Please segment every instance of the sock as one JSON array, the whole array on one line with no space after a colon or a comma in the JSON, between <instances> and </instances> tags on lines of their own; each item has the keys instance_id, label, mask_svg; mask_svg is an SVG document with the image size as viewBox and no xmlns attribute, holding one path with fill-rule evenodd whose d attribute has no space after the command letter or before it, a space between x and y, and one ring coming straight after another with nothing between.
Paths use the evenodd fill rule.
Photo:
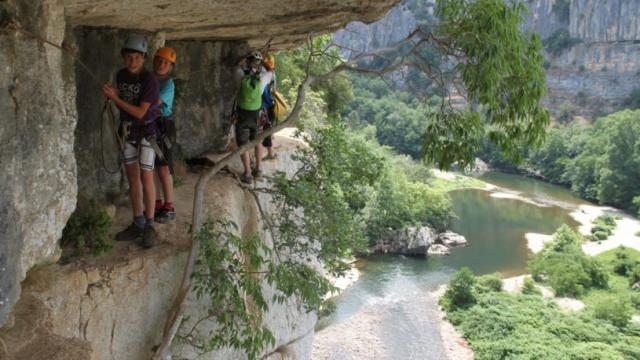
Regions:
<instances>
[{"instance_id":1,"label":"sock","mask_svg":"<svg viewBox=\"0 0 640 360\"><path fill-rule=\"evenodd\" d=\"M153 225L154 223L154 219L152 218L147 218L146 221L146 226Z\"/></svg>"},{"instance_id":2,"label":"sock","mask_svg":"<svg viewBox=\"0 0 640 360\"><path fill-rule=\"evenodd\" d=\"M134 216L134 223L139 227L144 227L146 223L145 217L142 215L138 215L140 216Z\"/></svg>"},{"instance_id":3,"label":"sock","mask_svg":"<svg viewBox=\"0 0 640 360\"><path fill-rule=\"evenodd\" d=\"M164 208L169 210L173 210L174 209L173 204L172 202L167 202L164 204Z\"/></svg>"},{"instance_id":4,"label":"sock","mask_svg":"<svg viewBox=\"0 0 640 360\"><path fill-rule=\"evenodd\" d=\"M155 207L157 209L162 209L164 205L163 206L163 201L161 200L156 200Z\"/></svg>"}]
</instances>

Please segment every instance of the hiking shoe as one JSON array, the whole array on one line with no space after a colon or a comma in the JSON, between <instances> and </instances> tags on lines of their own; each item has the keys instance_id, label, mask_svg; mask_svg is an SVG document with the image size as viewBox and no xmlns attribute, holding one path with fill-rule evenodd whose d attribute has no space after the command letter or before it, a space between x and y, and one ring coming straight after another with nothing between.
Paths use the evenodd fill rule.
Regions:
<instances>
[{"instance_id":1,"label":"hiking shoe","mask_svg":"<svg viewBox=\"0 0 640 360\"><path fill-rule=\"evenodd\" d=\"M162 208L156 213L155 220L156 221L160 223L166 223L168 222L176 219L176 214L174 209L173 208L169 209L165 208Z\"/></svg>"},{"instance_id":2,"label":"hiking shoe","mask_svg":"<svg viewBox=\"0 0 640 360\"><path fill-rule=\"evenodd\" d=\"M132 241L142 237L143 233L143 228L139 227L135 223L131 223L128 227L121 231L116 234L115 239L117 241Z\"/></svg>"},{"instance_id":3,"label":"hiking shoe","mask_svg":"<svg viewBox=\"0 0 640 360\"><path fill-rule=\"evenodd\" d=\"M243 183L247 184L251 184L253 180L252 176L251 175L247 175L243 174L240 177L240 181Z\"/></svg>"},{"instance_id":4,"label":"hiking shoe","mask_svg":"<svg viewBox=\"0 0 640 360\"><path fill-rule=\"evenodd\" d=\"M259 169L253 169L252 171L252 175L257 178L260 178L262 175L262 171Z\"/></svg>"},{"instance_id":5,"label":"hiking shoe","mask_svg":"<svg viewBox=\"0 0 640 360\"><path fill-rule=\"evenodd\" d=\"M141 242L142 247L147 248L152 248L156 243L157 234L153 226L151 225L146 225L143 230L142 237L142 244Z\"/></svg>"},{"instance_id":6,"label":"hiking shoe","mask_svg":"<svg viewBox=\"0 0 640 360\"><path fill-rule=\"evenodd\" d=\"M276 160L278 157L277 153L272 155L268 155L263 158L264 161Z\"/></svg>"}]
</instances>

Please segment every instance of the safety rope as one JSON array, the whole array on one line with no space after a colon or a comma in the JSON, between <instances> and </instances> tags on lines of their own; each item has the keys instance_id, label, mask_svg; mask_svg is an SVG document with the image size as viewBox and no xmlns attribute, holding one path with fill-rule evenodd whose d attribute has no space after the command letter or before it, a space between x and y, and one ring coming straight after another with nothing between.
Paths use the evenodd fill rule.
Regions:
<instances>
[{"instance_id":1,"label":"safety rope","mask_svg":"<svg viewBox=\"0 0 640 360\"><path fill-rule=\"evenodd\" d=\"M123 150L124 139L119 135L116 128L117 122L113 109L109 100L106 100L101 113L100 136L100 149L103 169L109 174L112 175L119 173L121 168L122 161L124 157ZM106 164L104 148L104 134L103 136L105 118L108 117L107 123L109 126L113 135L115 142L118 147L117 167L113 170L109 169Z\"/></svg>"},{"instance_id":2,"label":"safety rope","mask_svg":"<svg viewBox=\"0 0 640 360\"><path fill-rule=\"evenodd\" d=\"M9 32L17 32L34 39L44 44L47 44L56 48L70 55L91 77L97 84L101 85L105 82L99 80L98 76L83 62L79 58L74 50L55 43L45 38L41 37L21 28L18 24L12 21L0 21L0 31Z\"/></svg>"}]
</instances>

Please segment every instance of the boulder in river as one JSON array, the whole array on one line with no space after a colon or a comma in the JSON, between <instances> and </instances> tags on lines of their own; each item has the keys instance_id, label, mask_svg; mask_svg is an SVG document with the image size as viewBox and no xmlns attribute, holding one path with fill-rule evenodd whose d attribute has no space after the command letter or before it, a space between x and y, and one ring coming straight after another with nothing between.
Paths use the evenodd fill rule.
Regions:
<instances>
[{"instance_id":1,"label":"boulder in river","mask_svg":"<svg viewBox=\"0 0 640 360\"><path fill-rule=\"evenodd\" d=\"M447 231L442 233L438 234L436 242L444 245L448 247L459 246L465 246L468 244L466 239L464 236L451 231Z\"/></svg>"},{"instance_id":2,"label":"boulder in river","mask_svg":"<svg viewBox=\"0 0 640 360\"><path fill-rule=\"evenodd\" d=\"M448 247L444 245L440 244L432 244L428 249L427 254L433 256L437 256L450 255L450 251Z\"/></svg>"},{"instance_id":3,"label":"boulder in river","mask_svg":"<svg viewBox=\"0 0 640 360\"><path fill-rule=\"evenodd\" d=\"M404 229L390 232L382 239L375 244L371 250L375 253L392 253L408 255L420 255L425 256L429 247L436 242L436 234L428 227L410 227Z\"/></svg>"}]
</instances>

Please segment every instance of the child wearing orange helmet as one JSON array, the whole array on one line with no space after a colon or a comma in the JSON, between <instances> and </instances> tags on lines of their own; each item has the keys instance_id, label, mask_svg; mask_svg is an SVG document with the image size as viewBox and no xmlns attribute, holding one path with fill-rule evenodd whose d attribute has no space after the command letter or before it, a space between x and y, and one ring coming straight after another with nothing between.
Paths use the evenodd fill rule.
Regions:
<instances>
[{"instance_id":1,"label":"child wearing orange helmet","mask_svg":"<svg viewBox=\"0 0 640 360\"><path fill-rule=\"evenodd\" d=\"M154 218L157 222L164 223L175 219L176 215L173 203L173 158L172 149L176 142L176 132L175 123L173 117L173 103L175 91L175 86L173 80L169 75L177 59L176 53L174 49L170 47L162 47L155 53L153 64L154 72L160 83L160 112L157 121L159 133L158 140L158 144L162 152L162 158L156 157L157 178L155 178L156 182L156 201ZM164 203L160 196L160 185L164 196Z\"/></svg>"}]
</instances>

